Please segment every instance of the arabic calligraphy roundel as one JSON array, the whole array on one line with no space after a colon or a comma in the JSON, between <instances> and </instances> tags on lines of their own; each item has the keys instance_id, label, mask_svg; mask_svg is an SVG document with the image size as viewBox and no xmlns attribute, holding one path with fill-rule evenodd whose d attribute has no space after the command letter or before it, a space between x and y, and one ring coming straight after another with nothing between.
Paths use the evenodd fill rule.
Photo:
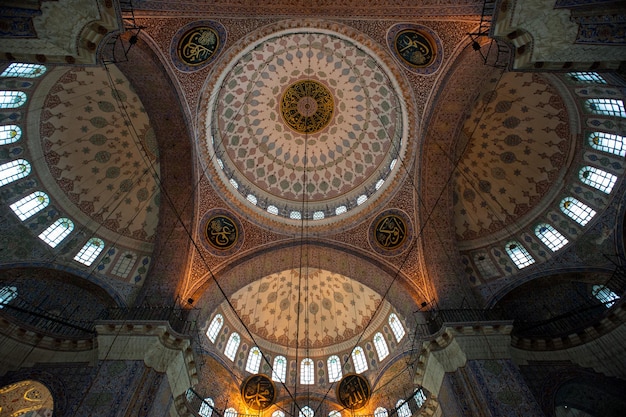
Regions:
<instances>
[{"instance_id":1,"label":"arabic calligraphy roundel","mask_svg":"<svg viewBox=\"0 0 626 417\"><path fill-rule=\"evenodd\" d=\"M276 390L273 382L266 376L262 374L257 374L249 377L242 383L241 390L242 399L248 408L259 411L267 409L274 403L276 395Z\"/></svg>"},{"instance_id":2,"label":"arabic calligraphy roundel","mask_svg":"<svg viewBox=\"0 0 626 417\"><path fill-rule=\"evenodd\" d=\"M350 410L357 410L365 407L371 396L371 389L368 380L362 376L357 374L347 374L338 384L336 391L337 398L341 405Z\"/></svg>"},{"instance_id":3,"label":"arabic calligraphy roundel","mask_svg":"<svg viewBox=\"0 0 626 417\"><path fill-rule=\"evenodd\" d=\"M212 21L195 21L178 30L172 40L170 48L170 52L173 62L178 70L188 72L199 70L215 60L223 48L226 40L226 30L220 23Z\"/></svg>"},{"instance_id":4,"label":"arabic calligraphy roundel","mask_svg":"<svg viewBox=\"0 0 626 417\"><path fill-rule=\"evenodd\" d=\"M370 227L369 236L370 244L377 253L388 256L394 256L400 254L408 247L407 243L413 234L412 225L407 215L400 210L392 209L384 212L380 214L375 218Z\"/></svg>"},{"instance_id":5,"label":"arabic calligraphy roundel","mask_svg":"<svg viewBox=\"0 0 626 417\"><path fill-rule=\"evenodd\" d=\"M243 240L243 231L240 222L228 211L220 209L214 209L205 214L200 222L200 226L204 236L203 242L206 248L210 250L213 254L225 256L231 255L237 251L241 247Z\"/></svg>"},{"instance_id":6,"label":"arabic calligraphy roundel","mask_svg":"<svg viewBox=\"0 0 626 417\"><path fill-rule=\"evenodd\" d=\"M435 72L440 66L443 58L442 53L443 49L440 41L435 32L424 26L412 24L398 24L391 27L387 34L387 42L388 46L400 63L406 68L413 72L424 74L430 74Z\"/></svg>"}]
</instances>

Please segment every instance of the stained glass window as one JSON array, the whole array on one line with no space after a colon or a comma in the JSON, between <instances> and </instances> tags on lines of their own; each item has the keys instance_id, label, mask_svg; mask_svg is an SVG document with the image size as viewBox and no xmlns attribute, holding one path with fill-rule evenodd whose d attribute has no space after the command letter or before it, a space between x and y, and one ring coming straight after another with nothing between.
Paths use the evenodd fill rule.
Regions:
<instances>
[{"instance_id":1,"label":"stained glass window","mask_svg":"<svg viewBox=\"0 0 626 417\"><path fill-rule=\"evenodd\" d=\"M249 353L247 362L246 367L246 371L250 372L250 373L254 374L258 373L262 357L261 352L259 348L255 346L255 347L251 348Z\"/></svg>"},{"instance_id":2,"label":"stained glass window","mask_svg":"<svg viewBox=\"0 0 626 417\"><path fill-rule=\"evenodd\" d=\"M203 401L198 412L201 417L211 417L213 411L214 403L213 399L209 397L208 397L203 400Z\"/></svg>"},{"instance_id":3,"label":"stained glass window","mask_svg":"<svg viewBox=\"0 0 626 417\"><path fill-rule=\"evenodd\" d=\"M51 225L41 233L38 237L48 244L50 246L54 248L67 236L71 233L74 227L72 220L65 218L59 218Z\"/></svg>"},{"instance_id":4,"label":"stained glass window","mask_svg":"<svg viewBox=\"0 0 626 417\"><path fill-rule=\"evenodd\" d=\"M126 278L133 268L135 264L136 260L136 255L131 252L125 252L118 260L111 272L115 275L124 278Z\"/></svg>"},{"instance_id":5,"label":"stained glass window","mask_svg":"<svg viewBox=\"0 0 626 417\"><path fill-rule=\"evenodd\" d=\"M363 194L358 197L356 203L357 201L357 205L360 205L366 202L368 198L368 196Z\"/></svg>"},{"instance_id":6,"label":"stained glass window","mask_svg":"<svg viewBox=\"0 0 626 417\"><path fill-rule=\"evenodd\" d=\"M29 162L23 159L18 159L4 164L0 165L0 186L2 186L27 176L31 170L31 166Z\"/></svg>"},{"instance_id":7,"label":"stained glass window","mask_svg":"<svg viewBox=\"0 0 626 417\"><path fill-rule=\"evenodd\" d=\"M281 356L276 356L273 361L272 380L279 382L285 383L287 363L285 357Z\"/></svg>"},{"instance_id":8,"label":"stained glass window","mask_svg":"<svg viewBox=\"0 0 626 417\"><path fill-rule=\"evenodd\" d=\"M338 215L342 214L347 212L347 207L344 205L340 205L342 206L338 206L335 210L335 214Z\"/></svg>"},{"instance_id":9,"label":"stained glass window","mask_svg":"<svg viewBox=\"0 0 626 417\"><path fill-rule=\"evenodd\" d=\"M586 109L592 113L597 114L611 116L622 117L626 117L626 112L623 101L617 99L597 98L592 99L588 99L584 102Z\"/></svg>"},{"instance_id":10,"label":"stained glass window","mask_svg":"<svg viewBox=\"0 0 626 417\"><path fill-rule=\"evenodd\" d=\"M27 98L26 92L18 91L14 91L0 90L0 108L16 108L22 106L26 102Z\"/></svg>"},{"instance_id":11,"label":"stained glass window","mask_svg":"<svg viewBox=\"0 0 626 417\"><path fill-rule=\"evenodd\" d=\"M626 156L626 139L625 137L614 134L602 132L594 132L589 135L589 143L594 149L620 156Z\"/></svg>"},{"instance_id":12,"label":"stained glass window","mask_svg":"<svg viewBox=\"0 0 626 417\"><path fill-rule=\"evenodd\" d=\"M13 77L30 78L34 78L38 77L42 75L46 72L46 67L42 65L37 64L15 63L11 63L0 75L0 77Z\"/></svg>"},{"instance_id":13,"label":"stained glass window","mask_svg":"<svg viewBox=\"0 0 626 417\"><path fill-rule=\"evenodd\" d=\"M426 401L426 396L422 388L420 388L416 390L414 394L414 398L418 407L421 407Z\"/></svg>"},{"instance_id":14,"label":"stained glass window","mask_svg":"<svg viewBox=\"0 0 626 417\"><path fill-rule=\"evenodd\" d=\"M397 416L400 417L410 417L411 415L411 411L407 402L406 401L401 399L396 404L397 412Z\"/></svg>"},{"instance_id":15,"label":"stained glass window","mask_svg":"<svg viewBox=\"0 0 626 417\"><path fill-rule=\"evenodd\" d=\"M596 212L588 206L576 199L572 197L567 197L562 200L560 206L562 211L568 216L574 220L582 226L584 226L595 216Z\"/></svg>"},{"instance_id":16,"label":"stained glass window","mask_svg":"<svg viewBox=\"0 0 626 417\"><path fill-rule=\"evenodd\" d=\"M93 237L85 244L73 259L87 266L90 266L102 251L105 245L103 240Z\"/></svg>"},{"instance_id":17,"label":"stained glass window","mask_svg":"<svg viewBox=\"0 0 626 417\"><path fill-rule=\"evenodd\" d=\"M338 356L334 355L329 357L327 361L328 373L329 382L336 382L342 379L342 369L340 360Z\"/></svg>"},{"instance_id":18,"label":"stained glass window","mask_svg":"<svg viewBox=\"0 0 626 417\"><path fill-rule=\"evenodd\" d=\"M224 413L224 417L236 417L238 416L238 412L233 408L231 407L227 409L226 409Z\"/></svg>"},{"instance_id":19,"label":"stained glass window","mask_svg":"<svg viewBox=\"0 0 626 417\"><path fill-rule=\"evenodd\" d=\"M616 176L607 172L594 167L589 166L585 166L580 170L579 174L579 178L582 182L603 192L607 194L611 192L614 185L617 179Z\"/></svg>"},{"instance_id":20,"label":"stained glass window","mask_svg":"<svg viewBox=\"0 0 626 417\"><path fill-rule=\"evenodd\" d=\"M10 205L10 207L20 219L23 221L42 210L49 205L50 200L48 195L45 193L40 191L36 191Z\"/></svg>"},{"instance_id":21,"label":"stained glass window","mask_svg":"<svg viewBox=\"0 0 626 417\"><path fill-rule=\"evenodd\" d=\"M552 251L556 251L560 249L568 243L568 240L558 231L552 226L546 223L538 225L535 229L535 233L540 240Z\"/></svg>"},{"instance_id":22,"label":"stained glass window","mask_svg":"<svg viewBox=\"0 0 626 417\"><path fill-rule=\"evenodd\" d=\"M299 417L314 417L314 411L309 406L305 406L300 410L299 415Z\"/></svg>"},{"instance_id":23,"label":"stained glass window","mask_svg":"<svg viewBox=\"0 0 626 417\"><path fill-rule=\"evenodd\" d=\"M240 342L240 337L237 333L233 332L230 336L224 351L225 356L231 360L232 361L234 361Z\"/></svg>"},{"instance_id":24,"label":"stained glass window","mask_svg":"<svg viewBox=\"0 0 626 417\"><path fill-rule=\"evenodd\" d=\"M314 384L314 362L309 358L304 358L301 363L301 371L300 380L301 384L305 385L309 385Z\"/></svg>"},{"instance_id":25,"label":"stained glass window","mask_svg":"<svg viewBox=\"0 0 626 417\"><path fill-rule=\"evenodd\" d=\"M518 269L524 268L536 262L534 259L522 245L515 241L510 241L505 246L505 250Z\"/></svg>"},{"instance_id":26,"label":"stained glass window","mask_svg":"<svg viewBox=\"0 0 626 417\"><path fill-rule=\"evenodd\" d=\"M221 314L217 314L213 319L207 330L206 335L212 343L216 343L215 342L220 331L223 325L223 317Z\"/></svg>"},{"instance_id":27,"label":"stained glass window","mask_svg":"<svg viewBox=\"0 0 626 417\"><path fill-rule=\"evenodd\" d=\"M490 278L500 275L498 270L486 252L480 252L473 255L473 259L476 266L481 275L485 278Z\"/></svg>"},{"instance_id":28,"label":"stained glass window","mask_svg":"<svg viewBox=\"0 0 626 417\"><path fill-rule=\"evenodd\" d=\"M21 137L22 132L20 127L16 125L2 125L0 128L0 145L4 145L12 143L17 142Z\"/></svg>"},{"instance_id":29,"label":"stained glass window","mask_svg":"<svg viewBox=\"0 0 626 417\"><path fill-rule=\"evenodd\" d=\"M324 219L325 216L323 211L315 211L313 214L313 220L319 220Z\"/></svg>"},{"instance_id":30,"label":"stained glass window","mask_svg":"<svg viewBox=\"0 0 626 417\"><path fill-rule=\"evenodd\" d=\"M405 335L405 331L402 324L399 319L395 313L391 313L389 317L389 324L392 330L397 341L398 342L400 342L404 336Z\"/></svg>"},{"instance_id":31,"label":"stained glass window","mask_svg":"<svg viewBox=\"0 0 626 417\"><path fill-rule=\"evenodd\" d=\"M573 80L580 83L591 83L606 84L606 81L598 73L594 72L571 72L567 75Z\"/></svg>"},{"instance_id":32,"label":"stained glass window","mask_svg":"<svg viewBox=\"0 0 626 417\"><path fill-rule=\"evenodd\" d=\"M615 301L619 300L619 296L604 285L594 285L592 288L592 294L602 303L608 308L614 305Z\"/></svg>"},{"instance_id":33,"label":"stained glass window","mask_svg":"<svg viewBox=\"0 0 626 417\"><path fill-rule=\"evenodd\" d=\"M354 364L354 368L356 373L361 373L367 370L368 368L367 360L364 352L361 347L357 346L352 352L352 359Z\"/></svg>"},{"instance_id":34,"label":"stained glass window","mask_svg":"<svg viewBox=\"0 0 626 417\"><path fill-rule=\"evenodd\" d=\"M374 345L378 355L379 361L381 361L386 358L389 354L389 350L387 345L382 334L383 333L377 332L379 333L376 333L373 339Z\"/></svg>"},{"instance_id":35,"label":"stained glass window","mask_svg":"<svg viewBox=\"0 0 626 417\"><path fill-rule=\"evenodd\" d=\"M374 412L374 417L388 417L388 411L383 407L378 407Z\"/></svg>"},{"instance_id":36,"label":"stained glass window","mask_svg":"<svg viewBox=\"0 0 626 417\"><path fill-rule=\"evenodd\" d=\"M0 289L0 309L1 309L11 301L16 298L18 294L17 289L15 286L6 286L1 288Z\"/></svg>"},{"instance_id":37,"label":"stained glass window","mask_svg":"<svg viewBox=\"0 0 626 417\"><path fill-rule=\"evenodd\" d=\"M267 212L273 215L278 215L279 210L278 209L277 207L273 205L269 205L267 208Z\"/></svg>"},{"instance_id":38,"label":"stained glass window","mask_svg":"<svg viewBox=\"0 0 626 417\"><path fill-rule=\"evenodd\" d=\"M300 220L301 218L301 212L299 211L291 211L289 217L291 218L289 219Z\"/></svg>"},{"instance_id":39,"label":"stained glass window","mask_svg":"<svg viewBox=\"0 0 626 417\"><path fill-rule=\"evenodd\" d=\"M252 194L248 194L246 198L248 201L254 205L256 205L258 201L257 197L256 196Z\"/></svg>"}]
</instances>

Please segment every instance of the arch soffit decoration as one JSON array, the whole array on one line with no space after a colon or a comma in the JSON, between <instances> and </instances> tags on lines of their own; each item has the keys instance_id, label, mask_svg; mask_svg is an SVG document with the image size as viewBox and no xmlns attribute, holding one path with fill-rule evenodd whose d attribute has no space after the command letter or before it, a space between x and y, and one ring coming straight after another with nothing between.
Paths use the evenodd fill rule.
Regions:
<instances>
[{"instance_id":1,"label":"arch soffit decoration","mask_svg":"<svg viewBox=\"0 0 626 417\"><path fill-rule=\"evenodd\" d=\"M166 288L173 299L178 282L167 278L173 276L184 276L189 267L188 262L191 244L185 231L190 229L194 218L193 197L194 172L193 168L192 131L188 122L188 116L184 110L187 106L177 85L176 79L169 70L169 66L164 64L161 52L152 41L140 35L139 41L129 50L129 61L117 63L118 67L131 83L150 117L157 141L161 171L160 185L162 194L157 231L157 236L168 236L168 239L158 239L153 250L153 262L151 271L152 279L147 282L148 287L161 285L161 290ZM143 293L149 293L151 289L144 286ZM150 79L145 78L145 74L153 74ZM185 227L180 227L181 222Z\"/></svg>"},{"instance_id":2,"label":"arch soffit decoration","mask_svg":"<svg viewBox=\"0 0 626 417\"><path fill-rule=\"evenodd\" d=\"M321 269L343 275L365 285L382 296L391 285L388 298L395 300L393 307L404 317L409 318L422 300L426 299L420 296L411 279L389 265L385 264L366 254L354 251L327 241L309 242L304 247L303 252L309 261L304 266L315 269ZM228 298L245 286L268 275L299 267L298 259L300 258L301 248L293 245L293 241L289 241L249 254L227 265L221 270L212 272ZM202 280L202 285L194 291L190 298L197 300L194 304L202 310L199 320L207 320L219 304L223 301L221 292L207 290L216 284L208 273Z\"/></svg>"}]
</instances>

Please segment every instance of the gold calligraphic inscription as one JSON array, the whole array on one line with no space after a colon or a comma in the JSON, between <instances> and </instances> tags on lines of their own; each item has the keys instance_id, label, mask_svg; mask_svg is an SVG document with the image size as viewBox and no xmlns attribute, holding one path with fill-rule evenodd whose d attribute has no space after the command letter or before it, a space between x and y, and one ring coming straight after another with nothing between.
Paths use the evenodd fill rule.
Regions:
<instances>
[{"instance_id":1,"label":"gold calligraphic inscription","mask_svg":"<svg viewBox=\"0 0 626 417\"><path fill-rule=\"evenodd\" d=\"M402 218L396 215L391 214L381 218L377 223L375 227L375 237L376 241L382 248L391 250L397 248L405 241L407 234L406 224Z\"/></svg>"},{"instance_id":2,"label":"gold calligraphic inscription","mask_svg":"<svg viewBox=\"0 0 626 417\"><path fill-rule=\"evenodd\" d=\"M407 29L398 33L395 38L395 46L397 54L410 65L414 67L424 67L431 64L435 57L435 53L431 43L426 36L420 32L412 29Z\"/></svg>"},{"instance_id":3,"label":"gold calligraphic inscription","mask_svg":"<svg viewBox=\"0 0 626 417\"><path fill-rule=\"evenodd\" d=\"M246 406L257 411L264 410L270 407L274 403L276 392L275 387L272 381L267 376L260 374L249 376L242 384L241 391L242 399Z\"/></svg>"},{"instance_id":4,"label":"gold calligraphic inscription","mask_svg":"<svg viewBox=\"0 0 626 417\"><path fill-rule=\"evenodd\" d=\"M212 57L219 45L219 37L217 32L211 27L204 26L202 27L196 27L183 35L178 44L178 50L179 58L186 64L192 66L200 65Z\"/></svg>"},{"instance_id":5,"label":"gold calligraphic inscription","mask_svg":"<svg viewBox=\"0 0 626 417\"><path fill-rule=\"evenodd\" d=\"M282 116L286 124L295 131L305 134L318 132L327 126L331 121L334 111L334 101L331 93L326 86L318 82L311 80L301 80L294 83L287 88L283 94L280 106Z\"/></svg>"},{"instance_id":6,"label":"gold calligraphic inscription","mask_svg":"<svg viewBox=\"0 0 626 417\"><path fill-rule=\"evenodd\" d=\"M210 244L217 249L224 250L231 248L237 241L238 237L238 229L233 220L228 217L222 215L218 215L213 217L208 221L206 231L206 236Z\"/></svg>"},{"instance_id":7,"label":"gold calligraphic inscription","mask_svg":"<svg viewBox=\"0 0 626 417\"><path fill-rule=\"evenodd\" d=\"M366 379L360 375L354 374L349 374L344 377L337 386L337 400L346 408L352 410L357 410L363 408L367 403L371 395L370 385Z\"/></svg>"}]
</instances>

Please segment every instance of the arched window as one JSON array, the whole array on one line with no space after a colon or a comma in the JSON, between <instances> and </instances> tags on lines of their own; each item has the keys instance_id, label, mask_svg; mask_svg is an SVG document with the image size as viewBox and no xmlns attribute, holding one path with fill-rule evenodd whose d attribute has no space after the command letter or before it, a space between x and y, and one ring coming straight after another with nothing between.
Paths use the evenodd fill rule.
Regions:
<instances>
[{"instance_id":1,"label":"arched window","mask_svg":"<svg viewBox=\"0 0 626 417\"><path fill-rule=\"evenodd\" d=\"M313 214L313 220L319 220L324 219L325 215L323 211L315 211Z\"/></svg>"},{"instance_id":2,"label":"arched window","mask_svg":"<svg viewBox=\"0 0 626 417\"><path fill-rule=\"evenodd\" d=\"M272 413L271 417L285 417L285 413L281 410L277 410Z\"/></svg>"},{"instance_id":3,"label":"arched window","mask_svg":"<svg viewBox=\"0 0 626 417\"><path fill-rule=\"evenodd\" d=\"M595 297L609 309L620 297L615 293L605 286L603 285L594 285L592 288L592 293L594 297Z\"/></svg>"},{"instance_id":4,"label":"arched window","mask_svg":"<svg viewBox=\"0 0 626 417\"><path fill-rule=\"evenodd\" d=\"M202 417L211 417L213 411L214 403L213 399L209 397L208 397L203 400L203 401L198 412L198 414Z\"/></svg>"},{"instance_id":5,"label":"arched window","mask_svg":"<svg viewBox=\"0 0 626 417\"><path fill-rule=\"evenodd\" d=\"M342 416L340 412L336 410L333 410L329 412L328 417L340 417Z\"/></svg>"},{"instance_id":6,"label":"arched window","mask_svg":"<svg viewBox=\"0 0 626 417\"><path fill-rule=\"evenodd\" d=\"M134 253L126 251L123 255L122 254L119 258L116 264L112 270L111 273L122 278L126 278L133 268L135 264L136 260L136 256Z\"/></svg>"},{"instance_id":7,"label":"arched window","mask_svg":"<svg viewBox=\"0 0 626 417\"><path fill-rule=\"evenodd\" d=\"M29 162L23 159L19 159L0 165L0 186L3 186L7 184L17 180L25 177L29 174L31 170L31 166Z\"/></svg>"},{"instance_id":8,"label":"arched window","mask_svg":"<svg viewBox=\"0 0 626 417\"><path fill-rule=\"evenodd\" d=\"M300 380L301 384L305 385L309 385L314 384L314 361L309 358L304 358L301 363L301 371Z\"/></svg>"},{"instance_id":9,"label":"arched window","mask_svg":"<svg viewBox=\"0 0 626 417\"><path fill-rule=\"evenodd\" d=\"M250 372L250 373L254 374L258 373L262 357L261 351L257 346L251 348L249 354L246 366L246 371Z\"/></svg>"},{"instance_id":10,"label":"arched window","mask_svg":"<svg viewBox=\"0 0 626 417\"><path fill-rule=\"evenodd\" d=\"M386 358L389 354L389 350L385 340L384 339L383 334L379 332L377 333L376 333L373 339L374 345L378 355L379 361L381 361Z\"/></svg>"},{"instance_id":11,"label":"arched window","mask_svg":"<svg viewBox=\"0 0 626 417\"><path fill-rule=\"evenodd\" d=\"M17 289L15 286L6 286L1 288L0 289L0 309L1 309L11 301L16 298L18 294Z\"/></svg>"},{"instance_id":12,"label":"arched window","mask_svg":"<svg viewBox=\"0 0 626 417\"><path fill-rule=\"evenodd\" d=\"M238 416L238 412L233 408L231 407L227 409L226 409L224 413L224 417L236 417Z\"/></svg>"},{"instance_id":13,"label":"arched window","mask_svg":"<svg viewBox=\"0 0 626 417\"><path fill-rule=\"evenodd\" d=\"M329 357L327 361L328 373L328 378L329 382L336 382L342 379L342 369L340 360L338 356L334 355Z\"/></svg>"},{"instance_id":14,"label":"arched window","mask_svg":"<svg viewBox=\"0 0 626 417\"><path fill-rule=\"evenodd\" d=\"M416 389L414 394L414 398L418 407L421 407L426 401L426 396L422 388L418 388L420 389Z\"/></svg>"},{"instance_id":15,"label":"arched window","mask_svg":"<svg viewBox=\"0 0 626 417\"><path fill-rule=\"evenodd\" d=\"M364 194L358 197L356 201L357 205L360 205L366 202L368 198L368 196Z\"/></svg>"},{"instance_id":16,"label":"arched window","mask_svg":"<svg viewBox=\"0 0 626 417\"><path fill-rule=\"evenodd\" d=\"M396 403L397 412L397 416L400 417L410 417L411 415L411 411L408 404L405 400L401 399Z\"/></svg>"},{"instance_id":17,"label":"arched window","mask_svg":"<svg viewBox=\"0 0 626 417\"><path fill-rule=\"evenodd\" d=\"M50 200L48 195L45 193L40 191L36 191L10 205L10 207L20 219L23 221L40 211L49 205Z\"/></svg>"},{"instance_id":18,"label":"arched window","mask_svg":"<svg viewBox=\"0 0 626 417\"><path fill-rule=\"evenodd\" d=\"M388 411L383 407L378 407L374 412L374 417L388 417Z\"/></svg>"},{"instance_id":19,"label":"arched window","mask_svg":"<svg viewBox=\"0 0 626 417\"><path fill-rule=\"evenodd\" d=\"M232 361L234 361L240 342L240 336L235 332L230 335L230 336L224 351L225 356L229 358Z\"/></svg>"},{"instance_id":20,"label":"arched window","mask_svg":"<svg viewBox=\"0 0 626 417\"><path fill-rule=\"evenodd\" d=\"M538 225L535 229L535 234L548 248L554 252L560 249L568 243L568 240L558 231L552 226L546 223Z\"/></svg>"},{"instance_id":21,"label":"arched window","mask_svg":"<svg viewBox=\"0 0 626 417\"><path fill-rule=\"evenodd\" d=\"M59 218L51 225L41 233L38 237L49 245L53 248L57 246L63 239L71 233L74 227L72 220L65 218Z\"/></svg>"},{"instance_id":22,"label":"arched window","mask_svg":"<svg viewBox=\"0 0 626 417\"><path fill-rule=\"evenodd\" d=\"M17 108L21 106L26 102L27 98L26 92L18 91L14 91L0 90L0 108Z\"/></svg>"},{"instance_id":23,"label":"arched window","mask_svg":"<svg viewBox=\"0 0 626 417\"><path fill-rule=\"evenodd\" d=\"M584 226L595 216L596 212L588 206L576 199L572 197L567 197L562 200L560 206L562 211L568 216L574 220L582 226Z\"/></svg>"},{"instance_id":24,"label":"arched window","mask_svg":"<svg viewBox=\"0 0 626 417\"><path fill-rule=\"evenodd\" d=\"M606 84L606 81L598 73L594 72L571 72L567 74L573 81L581 83L589 83Z\"/></svg>"},{"instance_id":25,"label":"arched window","mask_svg":"<svg viewBox=\"0 0 626 417\"><path fill-rule=\"evenodd\" d=\"M256 205L257 205L258 200L256 196L252 194L248 194L246 198L251 204Z\"/></svg>"},{"instance_id":26,"label":"arched window","mask_svg":"<svg viewBox=\"0 0 626 417\"><path fill-rule=\"evenodd\" d=\"M354 364L354 368L356 373L361 373L367 370L368 368L367 360L364 352L361 347L357 346L352 352L352 359Z\"/></svg>"},{"instance_id":27,"label":"arched window","mask_svg":"<svg viewBox=\"0 0 626 417\"><path fill-rule=\"evenodd\" d=\"M535 263L534 259L522 245L515 241L509 241L505 246L505 250L518 269L521 269Z\"/></svg>"},{"instance_id":28,"label":"arched window","mask_svg":"<svg viewBox=\"0 0 626 417\"><path fill-rule=\"evenodd\" d=\"M290 219L299 220L303 217L301 217L301 212L299 211L291 211L289 217Z\"/></svg>"},{"instance_id":29,"label":"arched window","mask_svg":"<svg viewBox=\"0 0 626 417\"><path fill-rule=\"evenodd\" d=\"M586 109L592 113L602 115L621 117L626 117L626 111L622 100L615 99L597 98L585 100L584 104Z\"/></svg>"},{"instance_id":30,"label":"arched window","mask_svg":"<svg viewBox=\"0 0 626 417\"><path fill-rule=\"evenodd\" d=\"M213 319L207 330L206 335L212 343L215 343L217 337L223 325L223 317L221 314L217 314Z\"/></svg>"},{"instance_id":31,"label":"arched window","mask_svg":"<svg viewBox=\"0 0 626 417\"><path fill-rule=\"evenodd\" d=\"M272 380L277 382L286 383L286 371L287 365L286 358L282 356L276 356L273 361Z\"/></svg>"},{"instance_id":32,"label":"arched window","mask_svg":"<svg viewBox=\"0 0 626 417\"><path fill-rule=\"evenodd\" d=\"M590 146L597 150L621 156L626 156L626 138L618 135L609 133L601 132L594 132L589 135L589 142Z\"/></svg>"},{"instance_id":33,"label":"arched window","mask_svg":"<svg viewBox=\"0 0 626 417\"><path fill-rule=\"evenodd\" d=\"M0 128L0 145L4 145L12 143L17 142L21 137L22 132L20 127L16 125L2 125Z\"/></svg>"},{"instance_id":34,"label":"arched window","mask_svg":"<svg viewBox=\"0 0 626 417\"><path fill-rule=\"evenodd\" d=\"M582 182L603 192L609 195L617 179L616 176L607 172L594 167L586 166L581 169L579 173L579 177Z\"/></svg>"},{"instance_id":35,"label":"arched window","mask_svg":"<svg viewBox=\"0 0 626 417\"><path fill-rule=\"evenodd\" d=\"M391 328L393 332L397 342L399 342L404 337L405 333L405 331L402 324L399 319L395 313L391 313L388 321Z\"/></svg>"},{"instance_id":36,"label":"arched window","mask_svg":"<svg viewBox=\"0 0 626 417\"><path fill-rule=\"evenodd\" d=\"M102 251L105 245L103 240L96 238L91 238L82 248L73 259L87 266L90 266Z\"/></svg>"},{"instance_id":37,"label":"arched window","mask_svg":"<svg viewBox=\"0 0 626 417\"><path fill-rule=\"evenodd\" d=\"M308 406L304 406L299 412L299 417L314 417L314 411Z\"/></svg>"},{"instance_id":38,"label":"arched window","mask_svg":"<svg viewBox=\"0 0 626 417\"><path fill-rule=\"evenodd\" d=\"M273 205L269 205L267 208L267 212L270 214L274 215L278 215L279 210L278 209L277 207Z\"/></svg>"},{"instance_id":39,"label":"arched window","mask_svg":"<svg viewBox=\"0 0 626 417\"><path fill-rule=\"evenodd\" d=\"M335 214L337 215L340 215L347 212L347 207L344 205L340 205L342 206L338 206L335 210Z\"/></svg>"},{"instance_id":40,"label":"arched window","mask_svg":"<svg viewBox=\"0 0 626 417\"><path fill-rule=\"evenodd\" d=\"M46 67L42 65L37 64L15 63L11 63L0 75L0 77L13 77L30 78L34 78L38 77L42 75L46 72Z\"/></svg>"},{"instance_id":41,"label":"arched window","mask_svg":"<svg viewBox=\"0 0 626 417\"><path fill-rule=\"evenodd\" d=\"M489 256L486 252L480 252L473 255L474 264L480 273L484 278L492 278L499 275L499 272Z\"/></svg>"}]
</instances>

